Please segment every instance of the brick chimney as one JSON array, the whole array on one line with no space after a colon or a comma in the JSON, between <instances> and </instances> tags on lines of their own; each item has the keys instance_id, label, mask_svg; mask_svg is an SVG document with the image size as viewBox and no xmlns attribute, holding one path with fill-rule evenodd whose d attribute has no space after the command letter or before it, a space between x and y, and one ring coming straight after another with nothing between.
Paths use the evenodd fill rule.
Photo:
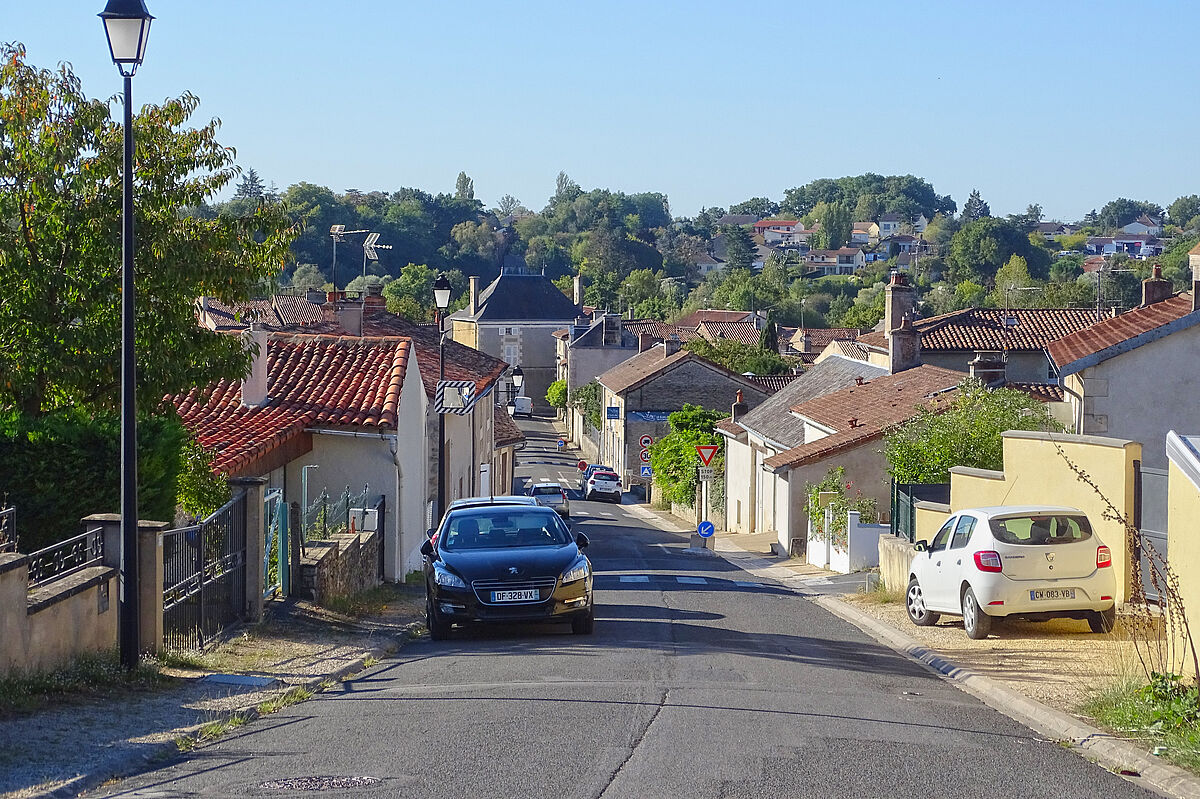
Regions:
<instances>
[{"instance_id":1,"label":"brick chimney","mask_svg":"<svg viewBox=\"0 0 1200 799\"><path fill-rule=\"evenodd\" d=\"M677 334L673 333L665 339L663 343L664 351L664 358L672 356L680 350L681 346L681 342Z\"/></svg>"},{"instance_id":2,"label":"brick chimney","mask_svg":"<svg viewBox=\"0 0 1200 799\"><path fill-rule=\"evenodd\" d=\"M638 349L639 353L643 352L655 346L656 340L652 334L647 332L638 333Z\"/></svg>"},{"instance_id":3,"label":"brick chimney","mask_svg":"<svg viewBox=\"0 0 1200 799\"><path fill-rule=\"evenodd\" d=\"M1006 365L1002 353L998 351L990 351L980 350L975 352L975 358L969 362L969 372L971 376L990 386L996 384L1003 385L1006 379Z\"/></svg>"},{"instance_id":4,"label":"brick chimney","mask_svg":"<svg viewBox=\"0 0 1200 799\"><path fill-rule=\"evenodd\" d=\"M907 316L902 319L899 327L889 333L889 372L895 374L917 366L921 365L920 342L920 333L913 327L911 318Z\"/></svg>"},{"instance_id":5,"label":"brick chimney","mask_svg":"<svg viewBox=\"0 0 1200 799\"><path fill-rule=\"evenodd\" d=\"M252 355L250 372L242 381L242 405L252 407L263 405L268 399L268 334L260 323L252 323L244 336L245 345Z\"/></svg>"},{"instance_id":6,"label":"brick chimney","mask_svg":"<svg viewBox=\"0 0 1200 799\"><path fill-rule=\"evenodd\" d=\"M1152 276L1142 281L1142 297L1141 306L1143 307L1171 298L1173 294L1173 285L1171 281L1163 278L1160 264L1154 264Z\"/></svg>"},{"instance_id":7,"label":"brick chimney","mask_svg":"<svg viewBox=\"0 0 1200 799\"><path fill-rule=\"evenodd\" d=\"M731 409L731 419L735 422L749 411L748 405L744 400L744 393L740 388L736 393L734 402Z\"/></svg>"},{"instance_id":8,"label":"brick chimney","mask_svg":"<svg viewBox=\"0 0 1200 799\"><path fill-rule=\"evenodd\" d=\"M479 285L480 280L478 276L471 276L469 279L469 291L468 314L473 317L478 313L478 307Z\"/></svg>"},{"instance_id":9,"label":"brick chimney","mask_svg":"<svg viewBox=\"0 0 1200 799\"><path fill-rule=\"evenodd\" d=\"M885 307L884 332L890 336L891 332L900 326L902 320L913 312L915 305L915 290L908 282L907 277L904 273L896 271L891 274L891 279L885 290Z\"/></svg>"},{"instance_id":10,"label":"brick chimney","mask_svg":"<svg viewBox=\"0 0 1200 799\"><path fill-rule=\"evenodd\" d=\"M363 311L364 315L386 310L386 301L382 295L383 288L382 284L372 283L367 286L365 295L363 300L364 306Z\"/></svg>"},{"instance_id":11,"label":"brick chimney","mask_svg":"<svg viewBox=\"0 0 1200 799\"><path fill-rule=\"evenodd\" d=\"M573 281L573 300L575 305L582 306L584 295L582 279L582 275L575 275Z\"/></svg>"}]
</instances>

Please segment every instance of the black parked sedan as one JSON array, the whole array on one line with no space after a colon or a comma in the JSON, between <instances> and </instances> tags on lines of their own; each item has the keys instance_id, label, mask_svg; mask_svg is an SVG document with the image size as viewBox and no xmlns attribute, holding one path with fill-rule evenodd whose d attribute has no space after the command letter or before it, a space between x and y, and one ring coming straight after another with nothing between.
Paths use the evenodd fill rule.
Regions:
<instances>
[{"instance_id":1,"label":"black parked sedan","mask_svg":"<svg viewBox=\"0 0 1200 799\"><path fill-rule=\"evenodd\" d=\"M454 510L447 514L433 539L424 542L427 626L434 641L444 639L455 624L560 620L570 622L574 634L592 634L594 627L591 563L582 551L589 543L582 533L573 536L554 510L537 506L490 506Z\"/></svg>"}]
</instances>

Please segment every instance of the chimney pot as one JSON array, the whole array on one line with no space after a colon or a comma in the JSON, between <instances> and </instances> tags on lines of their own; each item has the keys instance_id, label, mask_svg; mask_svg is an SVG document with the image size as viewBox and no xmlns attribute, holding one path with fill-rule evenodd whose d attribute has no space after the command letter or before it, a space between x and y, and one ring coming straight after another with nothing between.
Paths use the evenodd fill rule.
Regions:
<instances>
[{"instance_id":1,"label":"chimney pot","mask_svg":"<svg viewBox=\"0 0 1200 799\"><path fill-rule=\"evenodd\" d=\"M732 406L731 413L731 419L735 422L748 412L748 406L744 401L744 392L740 389L736 391L735 400Z\"/></svg>"},{"instance_id":2,"label":"chimney pot","mask_svg":"<svg viewBox=\"0 0 1200 799\"><path fill-rule=\"evenodd\" d=\"M855 416L849 419L849 426L852 430L858 426L858 420Z\"/></svg>"},{"instance_id":3,"label":"chimney pot","mask_svg":"<svg viewBox=\"0 0 1200 799\"><path fill-rule=\"evenodd\" d=\"M573 301L575 305L582 306L584 294L583 290L582 275L575 275L573 281Z\"/></svg>"},{"instance_id":4,"label":"chimney pot","mask_svg":"<svg viewBox=\"0 0 1200 799\"><path fill-rule=\"evenodd\" d=\"M268 399L268 334L260 323L252 323L245 336L246 347L251 350L252 358L249 373L242 379L242 406L255 407L266 403Z\"/></svg>"},{"instance_id":5,"label":"chimney pot","mask_svg":"<svg viewBox=\"0 0 1200 799\"><path fill-rule=\"evenodd\" d=\"M469 295L468 312L470 316L474 317L478 311L478 306L479 284L480 280L478 276L471 276L469 279Z\"/></svg>"},{"instance_id":6,"label":"chimney pot","mask_svg":"<svg viewBox=\"0 0 1200 799\"><path fill-rule=\"evenodd\" d=\"M1173 296L1173 287L1172 282L1163 278L1161 267L1158 263L1153 266L1152 276L1142 282L1142 300L1140 304L1144 307L1168 299Z\"/></svg>"},{"instance_id":7,"label":"chimney pot","mask_svg":"<svg viewBox=\"0 0 1200 799\"><path fill-rule=\"evenodd\" d=\"M860 386L864 384L864 378L861 376L856 376L855 380L856 386Z\"/></svg>"},{"instance_id":8,"label":"chimney pot","mask_svg":"<svg viewBox=\"0 0 1200 799\"><path fill-rule=\"evenodd\" d=\"M681 342L677 334L673 333L665 339L663 343L664 349L664 357L669 357L677 353L681 347Z\"/></svg>"}]
</instances>

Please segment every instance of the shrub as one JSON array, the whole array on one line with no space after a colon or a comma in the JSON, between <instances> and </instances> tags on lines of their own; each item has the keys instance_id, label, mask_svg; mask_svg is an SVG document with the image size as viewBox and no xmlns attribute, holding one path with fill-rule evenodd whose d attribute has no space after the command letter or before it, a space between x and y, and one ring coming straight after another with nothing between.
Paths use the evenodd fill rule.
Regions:
<instances>
[{"instance_id":1,"label":"shrub","mask_svg":"<svg viewBox=\"0 0 1200 799\"><path fill-rule=\"evenodd\" d=\"M852 480L847 482L844 467L832 467L818 484L806 484L806 512L812 523L815 539L822 541L828 539L837 548L844 551L848 547L847 513L851 511L859 512L863 522L874 523L878 517L876 499L862 495L861 491L854 488ZM832 520L829 531L825 529L825 510L820 503L820 493L835 493L829 504Z\"/></svg>"},{"instance_id":2,"label":"shrub","mask_svg":"<svg viewBox=\"0 0 1200 799\"><path fill-rule=\"evenodd\" d=\"M567 401L567 385L565 380L557 380L550 384L546 393L546 400L551 407L562 409L566 407Z\"/></svg>"}]
</instances>

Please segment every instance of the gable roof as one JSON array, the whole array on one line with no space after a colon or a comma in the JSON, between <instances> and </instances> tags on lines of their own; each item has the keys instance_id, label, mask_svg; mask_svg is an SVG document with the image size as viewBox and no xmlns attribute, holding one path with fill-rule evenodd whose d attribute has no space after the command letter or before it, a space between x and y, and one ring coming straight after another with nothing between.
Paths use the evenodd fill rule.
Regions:
<instances>
[{"instance_id":1,"label":"gable roof","mask_svg":"<svg viewBox=\"0 0 1200 799\"><path fill-rule=\"evenodd\" d=\"M652 379L668 372L685 363L692 362L698 363L724 375L732 381L761 394L766 393L763 387L743 376L686 349L681 349L669 356L664 356L665 350L661 344L638 354L613 367L597 377L597 381L614 393L621 394L637 388Z\"/></svg>"},{"instance_id":2,"label":"gable roof","mask_svg":"<svg viewBox=\"0 0 1200 799\"><path fill-rule=\"evenodd\" d=\"M749 311L743 311L712 309L701 309L688 313L676 320L675 325L693 330L697 328L701 322L731 322L744 321L752 318L753 314Z\"/></svg>"},{"instance_id":3,"label":"gable roof","mask_svg":"<svg viewBox=\"0 0 1200 799\"><path fill-rule=\"evenodd\" d=\"M862 330L855 328L798 328L793 334L790 339L793 345L799 347L806 337L810 349L819 350L824 348L834 341L840 340L847 341L854 341L862 334Z\"/></svg>"},{"instance_id":4,"label":"gable roof","mask_svg":"<svg viewBox=\"0 0 1200 799\"><path fill-rule=\"evenodd\" d=\"M1012 309L969 308L941 315L913 321L913 326L921 335L921 350L935 352L989 350L1025 350L1043 350L1051 341L1090 326L1095 320L1095 309L1067 308ZM887 350L887 336L883 330L859 336L858 343L879 350ZM1006 328L1004 322L1006 316L1014 317L1018 324Z\"/></svg>"},{"instance_id":5,"label":"gable roof","mask_svg":"<svg viewBox=\"0 0 1200 799\"><path fill-rule=\"evenodd\" d=\"M412 348L410 340L400 337L358 337L269 333L267 343L269 399L261 406L248 407L241 404L241 381L221 380L170 398L186 427L195 434L201 446L213 453L213 471L236 475L306 431L311 425L388 430L397 429L397 411Z\"/></svg>"},{"instance_id":6,"label":"gable roof","mask_svg":"<svg viewBox=\"0 0 1200 799\"><path fill-rule=\"evenodd\" d=\"M697 328L697 333L702 337L712 342L722 339L733 340L751 346L758 346L760 332L750 320L734 322L702 321Z\"/></svg>"},{"instance_id":7,"label":"gable roof","mask_svg":"<svg viewBox=\"0 0 1200 799\"><path fill-rule=\"evenodd\" d=\"M677 335L682 342L686 342L699 336L695 329L671 324L654 319L635 319L622 322L624 329L636 336L647 334L660 341L664 340L671 335Z\"/></svg>"},{"instance_id":8,"label":"gable roof","mask_svg":"<svg viewBox=\"0 0 1200 799\"><path fill-rule=\"evenodd\" d=\"M791 414L792 407L834 392L855 384L857 378L868 380L887 375L886 369L846 358L835 357L824 360L790 382L761 404L741 417L737 423L741 427L783 447L794 447L803 443L804 425Z\"/></svg>"},{"instance_id":9,"label":"gable roof","mask_svg":"<svg viewBox=\"0 0 1200 799\"><path fill-rule=\"evenodd\" d=\"M1049 354L1061 375L1072 374L1180 330L1200 324L1200 311L1193 310L1193 298L1189 292L1149 305L1133 309L1115 317L1103 319L1086 328L1051 342L1048 347Z\"/></svg>"},{"instance_id":10,"label":"gable roof","mask_svg":"<svg viewBox=\"0 0 1200 799\"><path fill-rule=\"evenodd\" d=\"M754 375L748 374L744 376L768 392L773 394L783 389L802 376L802 374L786 373L775 375Z\"/></svg>"},{"instance_id":11,"label":"gable roof","mask_svg":"<svg viewBox=\"0 0 1200 799\"><path fill-rule=\"evenodd\" d=\"M823 438L805 443L766 459L763 466L779 472L819 460L837 452L881 437L886 430L913 417L921 407L942 404L952 396L963 376L960 372L928 365L923 365L896 374L886 375L792 406L790 412L834 432Z\"/></svg>"},{"instance_id":12,"label":"gable roof","mask_svg":"<svg viewBox=\"0 0 1200 799\"><path fill-rule=\"evenodd\" d=\"M325 319L321 306L309 302L306 297L286 294L277 294L267 298L257 298L230 306L212 297L201 297L197 303L198 314L206 315L217 331L223 332L249 329L250 322L259 322L272 328L304 326L322 323ZM201 319L202 324L207 320Z\"/></svg>"},{"instance_id":13,"label":"gable roof","mask_svg":"<svg viewBox=\"0 0 1200 799\"><path fill-rule=\"evenodd\" d=\"M522 270L513 269L505 271L479 294L477 312L472 316L466 308L452 315L457 319L471 319L477 321L550 321L573 322L583 311L547 278L540 273L530 274Z\"/></svg>"}]
</instances>

